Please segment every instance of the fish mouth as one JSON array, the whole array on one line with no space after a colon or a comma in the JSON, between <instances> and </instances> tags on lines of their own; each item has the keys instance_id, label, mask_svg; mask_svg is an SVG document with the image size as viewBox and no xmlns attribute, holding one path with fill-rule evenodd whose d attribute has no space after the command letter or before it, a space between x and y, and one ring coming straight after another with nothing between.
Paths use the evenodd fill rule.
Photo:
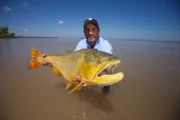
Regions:
<instances>
[{"instance_id":1,"label":"fish mouth","mask_svg":"<svg viewBox=\"0 0 180 120\"><path fill-rule=\"evenodd\" d=\"M120 64L120 61L116 61L114 62L108 63L101 68L100 68L95 77L94 81L90 82L93 84L103 86L111 85L116 83L120 81L124 78L124 74L121 72L114 73L116 72L114 71L116 67Z\"/></svg>"},{"instance_id":2,"label":"fish mouth","mask_svg":"<svg viewBox=\"0 0 180 120\"><path fill-rule=\"evenodd\" d=\"M101 68L99 68L101 69L97 72L96 77L100 77L109 75L118 74L114 72L115 68L120 64L120 61L115 61L117 62L109 63L111 64L108 63L104 66Z\"/></svg>"}]
</instances>

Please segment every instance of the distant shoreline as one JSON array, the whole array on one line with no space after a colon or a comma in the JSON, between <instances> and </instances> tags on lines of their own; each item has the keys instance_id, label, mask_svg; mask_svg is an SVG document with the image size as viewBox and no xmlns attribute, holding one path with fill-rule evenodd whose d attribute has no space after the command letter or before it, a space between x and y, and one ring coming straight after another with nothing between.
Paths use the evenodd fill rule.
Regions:
<instances>
[{"instance_id":1,"label":"distant shoreline","mask_svg":"<svg viewBox=\"0 0 180 120\"><path fill-rule=\"evenodd\" d=\"M41 36L17 36L15 37L0 37L0 39L6 39L19 38L59 38L57 37L47 37L43 36L45 37Z\"/></svg>"},{"instance_id":2,"label":"distant shoreline","mask_svg":"<svg viewBox=\"0 0 180 120\"><path fill-rule=\"evenodd\" d=\"M144 39L120 39L120 41L128 41L126 42L131 41L144 42L175 42L179 43L180 41L178 40L158 40ZM115 39L114 38L114 40L115 40Z\"/></svg>"},{"instance_id":3,"label":"distant shoreline","mask_svg":"<svg viewBox=\"0 0 180 120\"><path fill-rule=\"evenodd\" d=\"M145 39L126 39L116 38L112 38L107 40L116 40L123 41L132 42L130 41L139 42L165 42L173 43L177 42L175 43L180 43L180 40L159 40ZM75 39L73 38L67 38L53 37L39 36L16 36L14 37L3 37L5 38L1 37L0 38L1 39L9 39L24 38L52 38L67 39ZM83 38L79 38L77 39L81 39Z\"/></svg>"},{"instance_id":4,"label":"distant shoreline","mask_svg":"<svg viewBox=\"0 0 180 120\"><path fill-rule=\"evenodd\" d=\"M17 36L14 38L59 38L57 37L52 37L40 36Z\"/></svg>"}]
</instances>

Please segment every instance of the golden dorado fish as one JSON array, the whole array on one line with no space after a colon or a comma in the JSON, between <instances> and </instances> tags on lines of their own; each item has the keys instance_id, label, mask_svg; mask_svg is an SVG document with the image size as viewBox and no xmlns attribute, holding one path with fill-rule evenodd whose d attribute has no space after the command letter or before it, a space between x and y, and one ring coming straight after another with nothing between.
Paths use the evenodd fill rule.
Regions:
<instances>
[{"instance_id":1,"label":"golden dorado fish","mask_svg":"<svg viewBox=\"0 0 180 120\"><path fill-rule=\"evenodd\" d=\"M113 72L115 68L119 65L121 61L115 56L111 54L105 53L107 52L98 51L94 49L85 49L74 52L70 52L63 54L52 54L48 55L45 57L38 51L34 48L32 47L31 51L31 55L32 59L29 63L29 69L34 69L40 66L45 62L51 62L51 66L50 66L57 76L61 76L62 75L68 82L66 86L66 90L67 89L73 84L75 84L75 86L69 93L82 89L83 83L86 83L92 85L105 86L114 84L122 80L124 76L123 72L113 73ZM81 82L75 82L74 79L77 75L81 78ZM103 71L105 71L110 74L102 74Z\"/></svg>"}]
</instances>

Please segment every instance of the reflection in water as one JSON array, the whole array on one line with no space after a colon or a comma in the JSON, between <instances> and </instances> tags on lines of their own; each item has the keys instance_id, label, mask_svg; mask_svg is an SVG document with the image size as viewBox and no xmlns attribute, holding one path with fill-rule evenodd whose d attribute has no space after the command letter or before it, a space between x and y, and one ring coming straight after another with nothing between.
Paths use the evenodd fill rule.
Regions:
<instances>
[{"instance_id":1,"label":"reflection in water","mask_svg":"<svg viewBox=\"0 0 180 120\"><path fill-rule=\"evenodd\" d=\"M108 96L108 94L104 94L100 92L100 88L98 87L99 88L94 88L94 86L89 86L89 88L83 88L79 91L71 93L70 95L72 94L76 94L78 96L81 103L88 103L86 102L91 103L89 104L93 106L86 108L86 110L90 109L94 107L101 110L106 113L114 112L113 111L113 105ZM58 87L63 89L65 88L65 84L63 84L61 83ZM71 90L74 87L72 87L67 90L67 94L69 92L68 90Z\"/></svg>"},{"instance_id":2,"label":"reflection in water","mask_svg":"<svg viewBox=\"0 0 180 120\"><path fill-rule=\"evenodd\" d=\"M77 94L79 96L80 100L80 102L88 102L94 107L101 110L106 113L114 112L113 111L113 105L111 101L110 100L107 95L99 92L100 90L99 91L92 88L83 88L81 92L77 92L74 94ZM87 110L89 109L91 108L87 108ZM82 97L83 95L83 99Z\"/></svg>"}]
</instances>

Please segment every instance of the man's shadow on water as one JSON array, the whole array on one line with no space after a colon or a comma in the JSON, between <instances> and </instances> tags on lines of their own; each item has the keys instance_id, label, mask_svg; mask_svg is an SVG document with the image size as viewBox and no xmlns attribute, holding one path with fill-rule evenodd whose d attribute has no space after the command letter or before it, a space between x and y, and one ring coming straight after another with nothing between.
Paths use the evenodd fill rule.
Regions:
<instances>
[{"instance_id":1,"label":"man's shadow on water","mask_svg":"<svg viewBox=\"0 0 180 120\"><path fill-rule=\"evenodd\" d=\"M75 94L80 98L80 102L88 102L96 108L102 110L102 111L107 113L112 112L113 112L113 105L111 101L108 97L110 97L107 95L111 93L111 91L108 93L101 93L101 88L99 87L91 86L87 88L82 88L80 91L74 92L68 95ZM64 89L65 88L65 84L63 83L61 83L57 86ZM67 93L71 91L69 90L72 90L73 87L70 87L67 91ZM92 107L89 107L85 109L89 109Z\"/></svg>"}]
</instances>

